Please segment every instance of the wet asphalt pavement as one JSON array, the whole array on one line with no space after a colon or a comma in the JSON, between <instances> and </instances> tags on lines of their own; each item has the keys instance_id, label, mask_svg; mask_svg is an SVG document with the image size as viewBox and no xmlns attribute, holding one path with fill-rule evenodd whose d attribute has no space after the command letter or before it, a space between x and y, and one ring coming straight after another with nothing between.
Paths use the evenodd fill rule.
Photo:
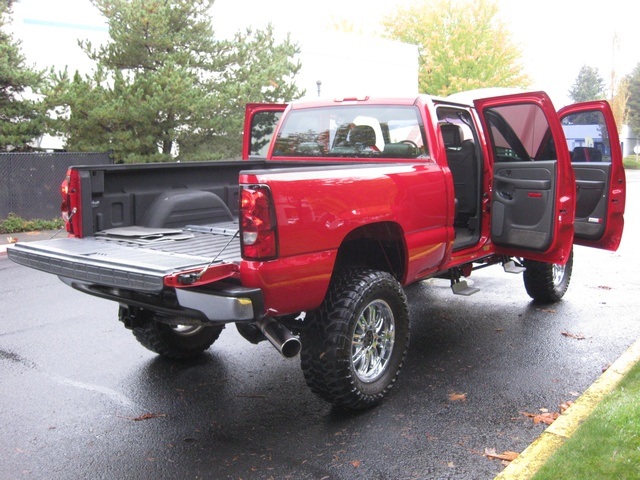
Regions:
<instances>
[{"instance_id":1,"label":"wet asphalt pavement","mask_svg":"<svg viewBox=\"0 0 640 480\"><path fill-rule=\"evenodd\" d=\"M0 255L0 479L269 479L491 479L504 468L499 461L484 457L485 449L521 451L545 429L523 414L557 410L560 403L577 398L639 336L640 281L638 277L640 231L635 222L640 210L640 174L628 174L626 226L622 247L615 253L576 247L572 283L563 301L550 307L531 304L519 275L506 274L497 266L474 273L471 277L481 292L471 297L452 296L446 281L426 281L408 288L412 326L411 348L399 380L384 404L359 414L341 411L317 399L305 386L298 359L283 359L266 341L255 347L244 340L229 326L210 350L195 361L175 363L158 357L142 348L117 320L117 305L76 292L52 276L16 265Z\"/></svg>"}]
</instances>

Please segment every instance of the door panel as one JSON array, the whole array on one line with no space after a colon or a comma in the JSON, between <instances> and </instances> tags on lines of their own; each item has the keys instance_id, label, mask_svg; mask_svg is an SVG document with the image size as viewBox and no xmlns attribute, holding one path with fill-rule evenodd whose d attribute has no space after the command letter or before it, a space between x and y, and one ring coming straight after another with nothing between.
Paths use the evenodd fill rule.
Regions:
<instances>
[{"instance_id":1,"label":"door panel","mask_svg":"<svg viewBox=\"0 0 640 480\"><path fill-rule=\"evenodd\" d=\"M541 251L546 250L551 244L554 220L553 209L555 193L556 161L542 161L540 162L518 162L496 165L494 172L494 184L491 214L491 235L495 245L503 245L515 248L523 248Z\"/></svg>"},{"instance_id":2,"label":"door panel","mask_svg":"<svg viewBox=\"0 0 640 480\"><path fill-rule=\"evenodd\" d=\"M565 263L570 256L573 238L573 219L575 211L575 178L567 148L555 148L566 144L566 140L556 112L548 96L541 92L534 92L474 101L487 136L487 154L493 164L493 181L491 197L491 236L496 252L551 263Z\"/></svg>"},{"instance_id":3,"label":"door panel","mask_svg":"<svg viewBox=\"0 0 640 480\"><path fill-rule=\"evenodd\" d=\"M576 237L595 240L601 239L605 231L607 211L607 206L609 199L607 184L610 177L611 165L606 163L592 164L573 164L576 177L577 197L576 215L574 228Z\"/></svg>"},{"instance_id":4,"label":"door panel","mask_svg":"<svg viewBox=\"0 0 640 480\"><path fill-rule=\"evenodd\" d=\"M593 101L569 106L560 110L559 114L566 137L568 149L571 153L572 163L576 179L577 201L575 221L575 236L574 243L597 248L616 250L620 243L624 225L624 216L626 189L626 181L617 129L610 106L606 101Z\"/></svg>"}]
</instances>

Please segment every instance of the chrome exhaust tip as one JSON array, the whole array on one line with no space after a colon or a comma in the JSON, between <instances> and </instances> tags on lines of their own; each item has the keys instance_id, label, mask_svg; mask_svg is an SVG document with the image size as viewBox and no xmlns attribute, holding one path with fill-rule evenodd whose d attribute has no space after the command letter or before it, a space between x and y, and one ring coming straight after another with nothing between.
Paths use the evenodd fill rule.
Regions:
<instances>
[{"instance_id":1,"label":"chrome exhaust tip","mask_svg":"<svg viewBox=\"0 0 640 480\"><path fill-rule=\"evenodd\" d=\"M301 341L289 331L286 327L276 320L270 317L265 317L256 323L257 325L268 340L285 358L292 358L298 355L301 349Z\"/></svg>"}]
</instances>

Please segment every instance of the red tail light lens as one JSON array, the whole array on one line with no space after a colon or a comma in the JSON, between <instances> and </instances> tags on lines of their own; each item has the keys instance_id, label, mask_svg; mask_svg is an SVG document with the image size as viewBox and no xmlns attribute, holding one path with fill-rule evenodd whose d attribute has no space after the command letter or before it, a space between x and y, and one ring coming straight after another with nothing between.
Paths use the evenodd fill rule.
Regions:
<instances>
[{"instance_id":1,"label":"red tail light lens","mask_svg":"<svg viewBox=\"0 0 640 480\"><path fill-rule=\"evenodd\" d=\"M75 215L78 210L79 184L77 173L70 169L67 172L65 177L60 186L60 190L62 198L61 211L61 216L65 223L66 231L72 235L81 236L81 227L79 217L75 217Z\"/></svg>"},{"instance_id":2,"label":"red tail light lens","mask_svg":"<svg viewBox=\"0 0 640 480\"><path fill-rule=\"evenodd\" d=\"M275 216L271 199L271 192L267 186L243 186L241 192L240 224L242 252L243 258L254 260L264 260L277 258L277 233Z\"/></svg>"}]
</instances>

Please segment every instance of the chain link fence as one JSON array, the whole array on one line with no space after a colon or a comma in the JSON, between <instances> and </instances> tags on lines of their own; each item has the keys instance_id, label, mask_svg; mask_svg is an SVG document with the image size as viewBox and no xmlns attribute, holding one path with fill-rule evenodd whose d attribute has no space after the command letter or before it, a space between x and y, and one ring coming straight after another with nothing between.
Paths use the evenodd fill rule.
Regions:
<instances>
[{"instance_id":1,"label":"chain link fence","mask_svg":"<svg viewBox=\"0 0 640 480\"><path fill-rule=\"evenodd\" d=\"M48 220L59 217L61 200L60 185L66 173L68 167L74 165L105 165L113 163L108 153L0 153L0 220L8 217L11 213L25 219L44 219Z\"/></svg>"}]
</instances>

